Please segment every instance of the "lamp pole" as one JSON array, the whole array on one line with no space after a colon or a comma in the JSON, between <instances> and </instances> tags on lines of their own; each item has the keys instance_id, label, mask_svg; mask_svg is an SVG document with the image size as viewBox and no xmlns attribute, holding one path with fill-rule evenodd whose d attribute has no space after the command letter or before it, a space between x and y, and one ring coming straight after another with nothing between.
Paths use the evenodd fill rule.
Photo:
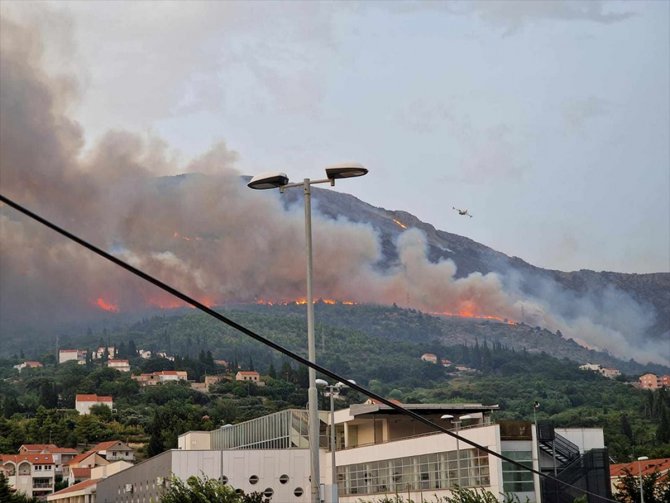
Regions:
<instances>
[{"instance_id":1,"label":"lamp pole","mask_svg":"<svg viewBox=\"0 0 670 503\"><path fill-rule=\"evenodd\" d=\"M281 172L265 173L253 177L247 186L253 189L270 189L279 188L281 193L287 188L302 186L304 195L305 225L306 253L307 269L306 273L308 362L316 364L316 355L314 333L314 309L312 285L313 267L312 236L311 207L311 184L329 183L333 187L336 179L356 177L366 175L368 170L358 163L345 163L326 168L326 179L312 180L305 178L302 183L290 183L287 175ZM318 415L318 408L315 370L309 366L308 373L309 386L308 391L308 414L309 434L311 503L321 503L320 484L319 450L320 438L320 421Z\"/></svg>"},{"instance_id":2,"label":"lamp pole","mask_svg":"<svg viewBox=\"0 0 670 503\"><path fill-rule=\"evenodd\" d=\"M329 391L330 401L330 439L331 461L331 476L332 484L331 503L338 503L339 499L338 488L336 458L335 454L336 450L335 420L334 411L334 391L347 386L343 383L338 383L334 385L331 385L326 381L322 379L317 379L316 382L317 386L323 387Z\"/></svg>"},{"instance_id":3,"label":"lamp pole","mask_svg":"<svg viewBox=\"0 0 670 503\"><path fill-rule=\"evenodd\" d=\"M643 481L642 476L641 461L647 461L649 458L646 456L642 456L637 458L638 464L639 481L640 495L640 503L644 503Z\"/></svg>"}]
</instances>

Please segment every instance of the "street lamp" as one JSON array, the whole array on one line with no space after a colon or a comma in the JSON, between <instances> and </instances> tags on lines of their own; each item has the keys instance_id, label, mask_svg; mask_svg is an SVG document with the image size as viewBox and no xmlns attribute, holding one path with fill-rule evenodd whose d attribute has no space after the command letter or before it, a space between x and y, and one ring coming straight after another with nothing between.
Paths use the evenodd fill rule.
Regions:
<instances>
[{"instance_id":1,"label":"street lamp","mask_svg":"<svg viewBox=\"0 0 670 503\"><path fill-rule=\"evenodd\" d=\"M334 392L347 387L347 385L341 382L331 385L326 381L322 379L316 379L316 385L329 390L330 402L330 439L331 461L332 494L331 503L338 503L339 499L338 492L338 486L336 460L335 454L336 450L335 420L334 415ZM355 380L349 380L350 383L356 384Z\"/></svg>"},{"instance_id":2,"label":"street lamp","mask_svg":"<svg viewBox=\"0 0 670 503\"><path fill-rule=\"evenodd\" d=\"M637 458L638 464L639 479L640 497L640 503L644 503L643 481L642 476L641 461L647 461L649 458L646 456L641 456Z\"/></svg>"},{"instance_id":3,"label":"street lamp","mask_svg":"<svg viewBox=\"0 0 670 503\"><path fill-rule=\"evenodd\" d=\"M441 416L441 419L446 420L450 420L455 427L457 438L456 440L457 444L457 484L461 486L461 474L460 459L460 445L458 436L462 420L474 419L474 416L467 414L459 416L454 416L450 414L445 414Z\"/></svg>"},{"instance_id":4,"label":"street lamp","mask_svg":"<svg viewBox=\"0 0 670 503\"><path fill-rule=\"evenodd\" d=\"M344 163L326 167L326 178L317 180L306 178L300 183L290 183L287 174L280 172L271 172L263 173L253 177L248 184L249 188L262 190L278 188L282 194L286 188L303 187L304 196L307 269L306 285L307 293L307 317L308 361L312 363L316 363L314 332L314 308L312 290L312 274L313 270L311 216L311 185L316 184L328 183L333 187L337 179L356 177L366 175L369 171L358 163ZM320 499L319 440L319 425L315 369L309 366L308 409L310 457L311 461L311 503L319 503Z\"/></svg>"}]
</instances>

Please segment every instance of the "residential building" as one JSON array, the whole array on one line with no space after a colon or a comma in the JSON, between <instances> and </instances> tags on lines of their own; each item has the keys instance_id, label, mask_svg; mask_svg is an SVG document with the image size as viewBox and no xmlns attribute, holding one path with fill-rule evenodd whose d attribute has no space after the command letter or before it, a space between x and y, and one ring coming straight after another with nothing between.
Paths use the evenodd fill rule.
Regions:
<instances>
[{"instance_id":1,"label":"residential building","mask_svg":"<svg viewBox=\"0 0 670 503\"><path fill-rule=\"evenodd\" d=\"M109 462L120 461L133 462L135 459L135 454L133 449L124 442L117 440L108 441L99 443L89 450L96 452L106 460Z\"/></svg>"},{"instance_id":2,"label":"residential building","mask_svg":"<svg viewBox=\"0 0 670 503\"><path fill-rule=\"evenodd\" d=\"M188 375L186 371L169 371L158 371L151 373L147 373L136 376L132 376L132 379L137 380L140 386L150 386L169 382L184 381L188 381Z\"/></svg>"},{"instance_id":3,"label":"residential building","mask_svg":"<svg viewBox=\"0 0 670 503\"><path fill-rule=\"evenodd\" d=\"M658 472L662 479L670 477L670 458L661 458L659 459L650 459L638 462L634 461L626 463L614 464L610 466L611 488L614 495L619 492L619 484L622 478L628 473L638 477L642 475L643 477Z\"/></svg>"},{"instance_id":4,"label":"residential building","mask_svg":"<svg viewBox=\"0 0 670 503\"><path fill-rule=\"evenodd\" d=\"M421 498L449 496L454 485L487 489L494 493L513 492L523 501L538 502L543 491L561 492L563 487L545 487L533 473L524 470L466 442L470 441L537 469L553 471L555 462L558 473L581 456L594 456L607 468L607 457L602 445L593 449L588 447L598 444L598 435L583 431L564 430L576 440L587 440L583 446L572 443L553 430L540 441L532 424L527 422L493 424L490 414L499 407L476 404L410 404L405 407L458 433L464 440L460 441L448 434L440 432L383 404L365 403L337 411L332 425L329 413L321 412L320 461L322 482L326 487L326 503L332 501L333 482L337 484L340 503L347 503L399 494L419 502ZM164 481L172 474L185 480L191 474L218 478L245 492L259 491L279 502L308 502L310 498L309 468L310 464L307 411L290 409L235 425L227 425L211 432L190 432L179 437L179 449L168 451L99 482L97 493L98 503L132 503L159 499ZM609 471L601 469L588 472L590 486L609 495ZM333 481L329 438L331 426L336 439L335 464L337 480ZM587 474L570 472L571 483L578 484ZM560 436L561 446L568 445L569 449L556 446Z\"/></svg>"},{"instance_id":5,"label":"residential building","mask_svg":"<svg viewBox=\"0 0 670 503\"><path fill-rule=\"evenodd\" d=\"M658 389L663 387L670 388L670 375L657 376L656 374L652 373L647 373L639 377L639 383L641 388L653 390Z\"/></svg>"},{"instance_id":6,"label":"residential building","mask_svg":"<svg viewBox=\"0 0 670 503\"><path fill-rule=\"evenodd\" d=\"M69 480L72 470L83 468L92 468L109 464L109 462L97 452L93 450L89 450L80 454L71 460L68 464L64 466L63 473L63 477Z\"/></svg>"},{"instance_id":7,"label":"residential building","mask_svg":"<svg viewBox=\"0 0 670 503\"><path fill-rule=\"evenodd\" d=\"M138 354L140 358L145 359L150 359L152 356L152 352L149 350L142 349L138 349Z\"/></svg>"},{"instance_id":8,"label":"residential building","mask_svg":"<svg viewBox=\"0 0 670 503\"><path fill-rule=\"evenodd\" d=\"M118 359L110 359L107 363L107 367L123 372L130 372L131 368L128 360Z\"/></svg>"},{"instance_id":9,"label":"residential building","mask_svg":"<svg viewBox=\"0 0 670 503\"><path fill-rule=\"evenodd\" d=\"M235 376L235 381L241 381L259 383L260 381L260 374L256 371L238 371Z\"/></svg>"},{"instance_id":10,"label":"residential building","mask_svg":"<svg viewBox=\"0 0 670 503\"><path fill-rule=\"evenodd\" d=\"M87 351L78 349L59 349L59 357L58 361L60 365L61 364L71 361L75 361L79 364L86 364L86 359Z\"/></svg>"},{"instance_id":11,"label":"residential building","mask_svg":"<svg viewBox=\"0 0 670 503\"><path fill-rule=\"evenodd\" d=\"M12 367L16 369L20 372L25 368L42 368L43 366L42 362L36 361L25 361L20 364L14 366Z\"/></svg>"},{"instance_id":12,"label":"residential building","mask_svg":"<svg viewBox=\"0 0 670 503\"><path fill-rule=\"evenodd\" d=\"M595 364L587 363L580 366L579 369L585 371L591 371L596 372L608 378L612 379L617 377L621 375L621 373L618 369L602 367L600 364Z\"/></svg>"},{"instance_id":13,"label":"residential building","mask_svg":"<svg viewBox=\"0 0 670 503\"><path fill-rule=\"evenodd\" d=\"M13 489L24 494L29 497L43 498L54 492L55 478L55 470L52 454L43 454L27 453L14 455L8 454L0 454L0 471L7 477L9 486Z\"/></svg>"},{"instance_id":14,"label":"residential building","mask_svg":"<svg viewBox=\"0 0 670 503\"><path fill-rule=\"evenodd\" d=\"M80 482L88 480L91 478L91 467L71 467L67 478L68 486L72 486Z\"/></svg>"},{"instance_id":15,"label":"residential building","mask_svg":"<svg viewBox=\"0 0 670 503\"><path fill-rule=\"evenodd\" d=\"M111 396L99 396L95 394L76 394L75 409L81 414L90 414L90 408L95 405L104 405L110 408L110 410L113 409L113 400Z\"/></svg>"},{"instance_id":16,"label":"residential building","mask_svg":"<svg viewBox=\"0 0 670 503\"><path fill-rule=\"evenodd\" d=\"M117 349L113 346L99 346L92 354L92 359L102 359L106 351L108 359L114 359L117 353Z\"/></svg>"},{"instance_id":17,"label":"residential building","mask_svg":"<svg viewBox=\"0 0 670 503\"><path fill-rule=\"evenodd\" d=\"M19 447L18 454L51 454L53 459L56 476L62 476L63 472L63 467L68 464L71 460L79 454L78 450L71 448L66 448L60 447L54 444L24 444Z\"/></svg>"},{"instance_id":18,"label":"residential building","mask_svg":"<svg viewBox=\"0 0 670 503\"><path fill-rule=\"evenodd\" d=\"M427 362L435 364L437 364L438 360L438 357L434 354L430 353L426 353L421 356L421 360Z\"/></svg>"}]
</instances>

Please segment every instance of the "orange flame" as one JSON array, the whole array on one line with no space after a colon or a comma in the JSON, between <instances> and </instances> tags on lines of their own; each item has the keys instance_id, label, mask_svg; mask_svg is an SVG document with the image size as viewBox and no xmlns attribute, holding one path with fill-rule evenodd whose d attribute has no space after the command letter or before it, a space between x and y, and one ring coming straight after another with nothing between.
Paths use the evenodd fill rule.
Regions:
<instances>
[{"instance_id":1,"label":"orange flame","mask_svg":"<svg viewBox=\"0 0 670 503\"><path fill-rule=\"evenodd\" d=\"M277 300L257 299L256 302L257 305L269 305L267 306L280 305L285 306L294 304L295 305L306 305L307 301L305 297L301 297L294 300L289 301L283 300ZM335 305L339 304L344 305L357 305L357 303L351 300L339 301L335 299L324 298L320 298L313 301L314 304L321 303L329 305Z\"/></svg>"},{"instance_id":2,"label":"orange flame","mask_svg":"<svg viewBox=\"0 0 670 503\"><path fill-rule=\"evenodd\" d=\"M105 311L117 313L119 312L119 308L118 305L110 303L106 301L101 297L100 297L96 300L95 304L101 309Z\"/></svg>"},{"instance_id":3,"label":"orange flame","mask_svg":"<svg viewBox=\"0 0 670 503\"><path fill-rule=\"evenodd\" d=\"M404 224L398 220L397 219L393 219L393 222L397 224L399 226L404 229L407 229L407 225Z\"/></svg>"}]
</instances>

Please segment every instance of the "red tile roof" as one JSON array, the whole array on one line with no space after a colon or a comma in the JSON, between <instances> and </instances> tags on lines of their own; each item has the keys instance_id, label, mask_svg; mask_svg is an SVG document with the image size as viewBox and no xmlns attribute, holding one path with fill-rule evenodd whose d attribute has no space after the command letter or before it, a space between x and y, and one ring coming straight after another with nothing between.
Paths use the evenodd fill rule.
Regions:
<instances>
[{"instance_id":1,"label":"red tile roof","mask_svg":"<svg viewBox=\"0 0 670 503\"><path fill-rule=\"evenodd\" d=\"M70 460L67 464L70 466L74 467L92 455L98 454L95 452L97 451L89 450L76 456Z\"/></svg>"},{"instance_id":2,"label":"red tile roof","mask_svg":"<svg viewBox=\"0 0 670 503\"><path fill-rule=\"evenodd\" d=\"M91 479L89 480L83 481L61 490L52 494L56 495L60 495L84 489L91 486L95 486L100 479Z\"/></svg>"},{"instance_id":3,"label":"red tile roof","mask_svg":"<svg viewBox=\"0 0 670 503\"><path fill-rule=\"evenodd\" d=\"M651 459L644 461L640 461L638 466L638 461L634 461L629 463L623 463L610 465L610 476L611 478L624 476L624 473L626 469L632 474L636 476L640 474L640 470L643 475L649 475L657 471L662 474L670 472L670 458L661 458L659 459Z\"/></svg>"},{"instance_id":4,"label":"red tile roof","mask_svg":"<svg viewBox=\"0 0 670 503\"><path fill-rule=\"evenodd\" d=\"M91 468L89 467L74 467L70 469L75 479L86 479L90 478L91 474Z\"/></svg>"},{"instance_id":5,"label":"red tile roof","mask_svg":"<svg viewBox=\"0 0 670 503\"><path fill-rule=\"evenodd\" d=\"M112 402L112 396L99 396L95 394L76 394L76 402Z\"/></svg>"},{"instance_id":6,"label":"red tile roof","mask_svg":"<svg viewBox=\"0 0 670 503\"><path fill-rule=\"evenodd\" d=\"M52 454L43 454L27 453L25 454L15 454L17 455L6 454L0 455L0 461L5 462L10 461L16 463L27 461L33 464L54 464Z\"/></svg>"},{"instance_id":7,"label":"red tile roof","mask_svg":"<svg viewBox=\"0 0 670 503\"><path fill-rule=\"evenodd\" d=\"M28 452L32 452L39 453L45 450L52 451L52 449L58 449L58 446L54 444L22 444L19 448L19 450L23 449Z\"/></svg>"}]
</instances>

